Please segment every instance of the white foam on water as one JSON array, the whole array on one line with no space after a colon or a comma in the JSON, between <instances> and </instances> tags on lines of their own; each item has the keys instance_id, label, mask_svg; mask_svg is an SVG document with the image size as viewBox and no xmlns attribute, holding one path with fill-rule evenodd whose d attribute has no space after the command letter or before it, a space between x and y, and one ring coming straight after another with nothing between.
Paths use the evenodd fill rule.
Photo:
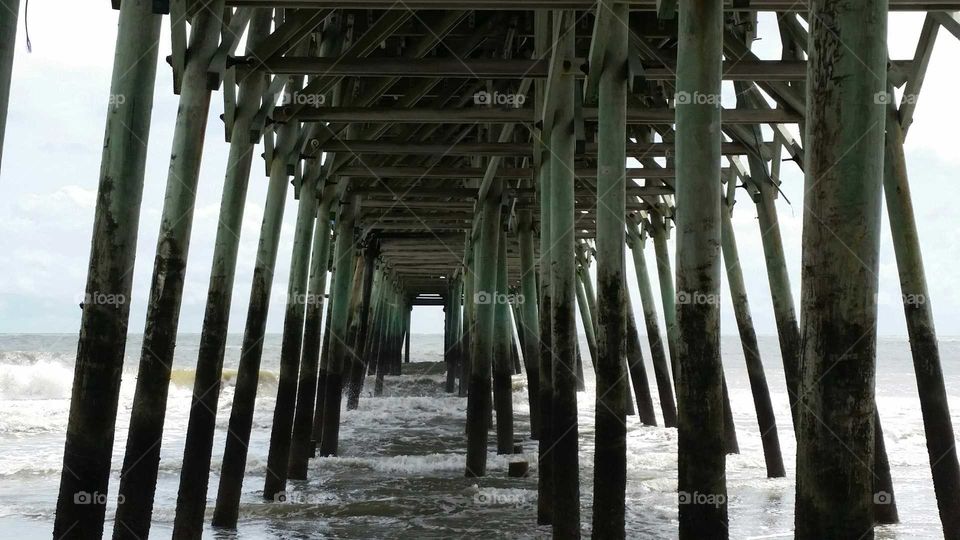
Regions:
<instances>
[{"instance_id":1,"label":"white foam on water","mask_svg":"<svg viewBox=\"0 0 960 540\"><path fill-rule=\"evenodd\" d=\"M67 365L52 358L39 360L29 363L22 363L0 362L0 401L47 399L69 399L71 391L73 378L73 370Z\"/></svg>"}]
</instances>

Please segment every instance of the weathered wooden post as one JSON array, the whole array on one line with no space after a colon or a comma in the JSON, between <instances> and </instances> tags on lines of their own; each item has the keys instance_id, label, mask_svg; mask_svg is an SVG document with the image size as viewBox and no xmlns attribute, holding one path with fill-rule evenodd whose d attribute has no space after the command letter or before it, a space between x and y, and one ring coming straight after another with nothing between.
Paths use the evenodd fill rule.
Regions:
<instances>
[{"instance_id":1,"label":"weathered wooden post","mask_svg":"<svg viewBox=\"0 0 960 540\"><path fill-rule=\"evenodd\" d=\"M667 323L668 339L668 346L672 350L671 355L674 379L674 386L677 390L677 402L680 398L679 385L680 372L677 361L679 357L674 354L678 352L677 340L678 333L676 320L677 305L691 303L698 299L702 302L711 301L717 304L719 297L709 297L682 290L674 291L672 272L666 237L666 231L667 221L651 214L651 218L662 299ZM726 453L731 454L740 453L725 379L721 369L721 387L724 434L724 448ZM670 327L674 328L672 337ZM674 322L670 323L671 318Z\"/></svg>"},{"instance_id":2,"label":"weathered wooden post","mask_svg":"<svg viewBox=\"0 0 960 540\"><path fill-rule=\"evenodd\" d=\"M576 260L578 264L577 270L578 278L584 289L585 297L595 331L597 326L597 299L592 280L589 272L590 262L590 246L582 241L577 243L576 250Z\"/></svg>"},{"instance_id":3,"label":"weathered wooden post","mask_svg":"<svg viewBox=\"0 0 960 540\"><path fill-rule=\"evenodd\" d=\"M875 404L874 394L879 246L885 110L877 96L886 94L886 81L874 74L886 72L887 0L866 0L855 3L817 1L810 4L805 190L801 290L802 351L797 463L796 537L800 540L829 537L873 538L874 514Z\"/></svg>"},{"instance_id":4,"label":"weathered wooden post","mask_svg":"<svg viewBox=\"0 0 960 540\"><path fill-rule=\"evenodd\" d=\"M145 538L149 532L158 472L167 398L188 256L190 235L211 92L208 82L208 68L219 43L220 15L224 8L224 0L209 0L193 16L172 147L170 164L155 260L136 386L118 494L125 502L117 508L113 538Z\"/></svg>"},{"instance_id":5,"label":"weathered wooden post","mask_svg":"<svg viewBox=\"0 0 960 540\"><path fill-rule=\"evenodd\" d=\"M628 231L627 242L632 252L644 319L654 370L665 427L676 427L677 421L673 384L670 375L670 370L660 333L653 296L644 254L645 239L641 234L635 221L631 220L628 223Z\"/></svg>"},{"instance_id":6,"label":"weathered wooden post","mask_svg":"<svg viewBox=\"0 0 960 540\"><path fill-rule=\"evenodd\" d=\"M522 329L521 340L523 347L523 357L527 379L528 396L530 404L530 416L531 436L536 440L539 436L540 424L539 400L540 370L539 362L540 336L539 307L536 277L536 262L534 254L533 211L529 207L517 211L520 266L520 294L522 299L518 311L522 314L518 321ZM532 183L528 182L526 186L530 187Z\"/></svg>"},{"instance_id":7,"label":"weathered wooden post","mask_svg":"<svg viewBox=\"0 0 960 540\"><path fill-rule=\"evenodd\" d=\"M730 292L754 402L763 449L768 478L781 477L785 476L785 472L773 407L759 351L759 347L750 312L745 285L730 213L730 202L721 202L721 219L722 223L721 246ZM728 179L731 183L736 180Z\"/></svg>"},{"instance_id":8,"label":"weathered wooden post","mask_svg":"<svg viewBox=\"0 0 960 540\"><path fill-rule=\"evenodd\" d=\"M289 479L306 479L308 461L313 449L311 439L317 387L322 331L322 318L330 257L331 235L331 225L330 212L336 194L334 185L325 185L321 191L313 241L300 368L292 433L288 473Z\"/></svg>"},{"instance_id":9,"label":"weathered wooden post","mask_svg":"<svg viewBox=\"0 0 960 540\"><path fill-rule=\"evenodd\" d=\"M332 295L328 295L322 342L320 353L319 373L318 375L311 438L313 449L310 457L316 457L316 451L322 437L322 422L325 400L326 380L329 367L330 328L332 315ZM336 238L335 233L331 239L331 251L335 250ZM333 281L333 274L334 269L332 259L330 263L331 277L331 284Z\"/></svg>"},{"instance_id":10,"label":"weathered wooden post","mask_svg":"<svg viewBox=\"0 0 960 540\"><path fill-rule=\"evenodd\" d=\"M653 232L660 286L668 337L668 346L670 350L674 379L674 386L677 390L677 402L680 398L679 385L680 372L678 365L678 329L676 319L677 315L677 304L688 302L693 298L689 291L678 290L675 294L666 236L667 219L651 213L650 219ZM724 450L729 454L740 453L725 379L721 370L721 387L724 422Z\"/></svg>"},{"instance_id":11,"label":"weathered wooden post","mask_svg":"<svg viewBox=\"0 0 960 540\"><path fill-rule=\"evenodd\" d=\"M720 203L721 118L720 103L723 38L723 0L679 3L679 24L676 109L677 291L686 298L677 302L677 327L678 449L679 531L681 539L728 537L727 522L723 376L720 357L720 317L718 300L720 291ZM700 497L709 497L709 503L701 502Z\"/></svg>"},{"instance_id":12,"label":"weathered wooden post","mask_svg":"<svg viewBox=\"0 0 960 540\"><path fill-rule=\"evenodd\" d=\"M293 419L295 410L305 315L308 303L308 280L314 225L318 207L316 182L320 180L318 166L314 161L309 169L299 179L299 201L292 248L281 345L279 372L266 471L262 496L266 500L272 500L278 495L285 491L288 470Z\"/></svg>"},{"instance_id":13,"label":"weathered wooden post","mask_svg":"<svg viewBox=\"0 0 960 540\"><path fill-rule=\"evenodd\" d=\"M662 308L664 312L664 319L667 335L667 344L670 357L670 364L673 376L673 383L676 389L679 385L679 369L677 363L676 293L674 288L672 267L666 237L668 222L666 217L652 211L649 215L650 228L652 232L658 273L658 280L661 296ZM676 399L679 399L679 391Z\"/></svg>"},{"instance_id":14,"label":"weathered wooden post","mask_svg":"<svg viewBox=\"0 0 960 540\"><path fill-rule=\"evenodd\" d=\"M595 316L591 311L590 302L587 297L585 282L589 282L589 274L585 278L584 274L588 272L584 267L578 265L576 273L576 298L578 310L580 314L582 323L587 341L588 350L594 370L596 369L597 355L597 339L595 329Z\"/></svg>"},{"instance_id":15,"label":"weathered wooden post","mask_svg":"<svg viewBox=\"0 0 960 540\"><path fill-rule=\"evenodd\" d=\"M625 265L626 159L626 114L628 37L627 22L629 14L627 4L601 1L597 9L608 14L597 18L598 32L602 29L605 42L603 65L593 67L599 70L599 110L597 176L597 305L596 410L595 414L596 434L594 464L593 535L599 538L625 538L626 442L626 418L629 393L623 361L627 353Z\"/></svg>"},{"instance_id":16,"label":"weathered wooden post","mask_svg":"<svg viewBox=\"0 0 960 540\"><path fill-rule=\"evenodd\" d=\"M405 316L405 326L406 330L404 348L404 363L410 363L410 354L412 335L411 323L412 313L412 305L408 305L406 308ZM460 348L458 343L458 354L457 361L462 363L462 358L459 353ZM457 334L459 337L459 327L461 322L458 317L457 324L458 329ZM462 291L458 288L458 296ZM458 311L460 305L458 299ZM461 284L461 290L462 288L462 282Z\"/></svg>"},{"instance_id":17,"label":"weathered wooden post","mask_svg":"<svg viewBox=\"0 0 960 540\"><path fill-rule=\"evenodd\" d=\"M216 527L236 528L237 517L258 385L264 338L288 184L287 159L297 139L298 130L296 124L288 123L279 127L273 158L269 164L270 175L251 287L249 304L241 348L241 352L222 464L216 504L212 523ZM286 91L292 94L302 87L302 78L289 78Z\"/></svg>"},{"instance_id":18,"label":"weathered wooden post","mask_svg":"<svg viewBox=\"0 0 960 540\"><path fill-rule=\"evenodd\" d=\"M493 344L496 306L495 301L497 286L497 269L495 264L500 238L502 181L495 180L486 198L480 202L481 221L480 228L480 238L476 246L478 257L474 258L476 281L474 295L476 325L471 333L471 366L469 380L466 433L467 437L466 477L484 476L486 472L487 449L489 422L488 412L491 408L491 391Z\"/></svg>"},{"instance_id":19,"label":"weathered wooden post","mask_svg":"<svg viewBox=\"0 0 960 540\"><path fill-rule=\"evenodd\" d=\"M379 244L376 238L369 238L363 252L363 273L362 288L353 309L350 327L348 331L349 341L354 352L351 356L351 362L347 392L347 410L353 410L357 408L367 368L365 352L365 345L370 322L371 311L370 307L373 290L374 276L378 273L376 263L379 253Z\"/></svg>"},{"instance_id":20,"label":"weathered wooden post","mask_svg":"<svg viewBox=\"0 0 960 540\"><path fill-rule=\"evenodd\" d=\"M469 377L472 370L472 335L475 329L475 312L476 266L474 262L474 252L476 245L469 237L465 249L464 282L464 305L462 319L461 349L462 353L459 380L458 393L460 397L468 396Z\"/></svg>"},{"instance_id":21,"label":"weathered wooden post","mask_svg":"<svg viewBox=\"0 0 960 540\"><path fill-rule=\"evenodd\" d=\"M551 258L551 289L552 348L554 365L553 380L553 436L554 510L552 523L554 536L558 538L580 538L580 507L577 396L575 301L576 271L574 221L575 200L574 191L575 121L574 117L575 99L579 99L575 78L568 74L558 76L549 90L553 115L550 136L550 181L551 243L543 253ZM564 60L574 58L574 29L573 12L559 12L554 20L560 24L559 39L552 53Z\"/></svg>"},{"instance_id":22,"label":"weathered wooden post","mask_svg":"<svg viewBox=\"0 0 960 540\"><path fill-rule=\"evenodd\" d=\"M390 283L385 283L383 294L383 310L379 332L376 355L377 359L375 373L375 383L374 396L382 396L385 376L391 368L390 348L392 344L391 341L391 326L393 322L395 307L390 305L392 296Z\"/></svg>"},{"instance_id":23,"label":"weathered wooden post","mask_svg":"<svg viewBox=\"0 0 960 540\"><path fill-rule=\"evenodd\" d=\"M771 294L786 382L790 402L793 424L796 432L799 379L800 339L799 327L784 252L782 239L775 204L776 186L768 182L761 182L756 204L769 285Z\"/></svg>"},{"instance_id":24,"label":"weathered wooden post","mask_svg":"<svg viewBox=\"0 0 960 540\"><path fill-rule=\"evenodd\" d=\"M625 351L626 367L632 383L636 404L636 411L642 424L655 427L657 423L642 352L639 334L634 317L632 305L626 281L624 281L625 316L626 332ZM629 392L627 392L627 412L629 416L633 403L629 399ZM627 274L625 268L623 274Z\"/></svg>"},{"instance_id":25,"label":"weathered wooden post","mask_svg":"<svg viewBox=\"0 0 960 540\"><path fill-rule=\"evenodd\" d=\"M129 313L145 165L153 102L157 63L157 43L160 38L161 16L152 12L152 2L147 0L127 0L121 4L100 173L85 298L114 298L116 302L84 302L53 533L55 537L98 538L102 536L109 479ZM103 495L92 498L93 504L78 504L78 493Z\"/></svg>"},{"instance_id":26,"label":"weathered wooden post","mask_svg":"<svg viewBox=\"0 0 960 540\"><path fill-rule=\"evenodd\" d=\"M0 15L0 159L2 156L11 82L11 76L15 53L16 35L19 11L19 0L6 0L5 8Z\"/></svg>"},{"instance_id":27,"label":"weathered wooden post","mask_svg":"<svg viewBox=\"0 0 960 540\"><path fill-rule=\"evenodd\" d=\"M374 396L382 396L384 376L388 370L388 360L386 356L386 342L389 336L388 327L390 320L390 311L392 307L389 303L390 287L385 268L378 273L380 289L378 293L378 302L376 318L377 323L375 327L376 335L371 344L373 348L367 358L375 364L369 369L372 369L376 380L374 390Z\"/></svg>"},{"instance_id":28,"label":"weathered wooden post","mask_svg":"<svg viewBox=\"0 0 960 540\"><path fill-rule=\"evenodd\" d=\"M460 300L455 298L455 291L457 287L457 282L453 279L448 279L447 284L447 293L444 299L444 359L446 366L445 392L451 393L455 390L456 378L456 371L458 367L455 356L455 340L456 342L455 330L456 330L454 321L459 314L454 307L454 302Z\"/></svg>"},{"instance_id":29,"label":"weathered wooden post","mask_svg":"<svg viewBox=\"0 0 960 540\"><path fill-rule=\"evenodd\" d=\"M915 369L928 451L936 495L945 538L960 538L960 473L953 429L943 375L938 344L910 191L907 167L903 146L904 135L894 108L890 105L887 112L885 146L884 191L901 286L902 298Z\"/></svg>"},{"instance_id":30,"label":"weathered wooden post","mask_svg":"<svg viewBox=\"0 0 960 540\"><path fill-rule=\"evenodd\" d=\"M463 361L462 327L463 297L464 282L463 273L458 272L455 278L455 285L452 292L453 320L452 318L453 328L452 335L453 341L451 345L453 358L452 375L452 379L449 391L452 394L456 389L456 380L461 372L461 365ZM405 357L409 358L409 349L411 329L410 327L411 319L411 310L409 307L405 314L405 325L407 329L407 333L405 341Z\"/></svg>"},{"instance_id":31,"label":"weathered wooden post","mask_svg":"<svg viewBox=\"0 0 960 540\"><path fill-rule=\"evenodd\" d=\"M335 455L338 447L340 411L343 387L344 370L352 352L348 350L347 331L352 291L355 273L361 273L357 267L361 260L354 261L356 249L355 226L359 205L358 197L352 196L341 205L337 226L337 242L333 264L335 269L330 295L332 303L329 352L330 358L325 383L322 421L322 433L319 446L319 455L324 456Z\"/></svg>"},{"instance_id":32,"label":"weathered wooden post","mask_svg":"<svg viewBox=\"0 0 960 540\"><path fill-rule=\"evenodd\" d=\"M505 229L501 226L496 264L496 288L492 298L495 308L495 316L493 336L493 358L494 362L493 377L494 406L496 415L497 454L513 454L513 435L512 378L513 370L511 354L512 332L511 328L508 280L507 273L507 239Z\"/></svg>"},{"instance_id":33,"label":"weathered wooden post","mask_svg":"<svg viewBox=\"0 0 960 540\"><path fill-rule=\"evenodd\" d=\"M538 394L540 425L538 441L538 485L537 522L541 525L551 525L555 513L553 506L554 497L553 428L553 361L552 338L552 270L550 265L552 244L551 201L551 184L549 154L550 129L543 126L539 138L534 138L536 158L535 165L540 224L539 277L539 353L537 358L540 376ZM552 49L552 41L550 32L552 15L548 10L537 10L534 15L534 35L535 57L546 58ZM535 81L536 112L541 114L545 105L546 81Z\"/></svg>"},{"instance_id":34,"label":"weathered wooden post","mask_svg":"<svg viewBox=\"0 0 960 540\"><path fill-rule=\"evenodd\" d=\"M230 142L230 147L219 216L210 279L198 354L192 401L186 435L174 526L173 536L199 538L202 532L220 386L240 236L254 147L250 134L252 120L259 107L267 82L264 73L252 72L239 83L239 97ZM258 10L251 18L246 47L248 54L254 51L270 30L271 10Z\"/></svg>"}]
</instances>

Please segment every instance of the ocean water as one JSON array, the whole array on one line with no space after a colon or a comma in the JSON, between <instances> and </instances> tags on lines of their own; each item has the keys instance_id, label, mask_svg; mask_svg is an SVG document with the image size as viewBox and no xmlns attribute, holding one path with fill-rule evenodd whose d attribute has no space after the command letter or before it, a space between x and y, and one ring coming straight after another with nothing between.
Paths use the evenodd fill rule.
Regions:
<instances>
[{"instance_id":1,"label":"ocean water","mask_svg":"<svg viewBox=\"0 0 960 540\"><path fill-rule=\"evenodd\" d=\"M372 380L368 380L358 410L343 412L339 457L312 460L309 480L288 484L288 502L264 502L261 497L276 385L280 338L271 334L266 340L238 528L235 532L207 529L205 535L214 538L548 538L549 528L536 526L536 442L526 439L524 447L533 475L520 479L506 478L508 458L490 453L488 476L477 480L463 478L465 400L443 393L442 335L413 335L411 360L401 377L387 377L384 397L372 397ZM62 456L77 339L75 335L0 335L0 538L45 538L51 535ZM766 480L760 439L739 340L732 336L722 341L724 365L742 453L728 457L730 538L784 538L792 536L794 448L777 339L761 337L760 348L770 383L788 475L785 479ZM901 338L880 338L878 345L878 399L902 523L877 529L878 538L941 538L908 342ZM629 538L676 538L676 430L643 426L633 417L628 418L627 529ZM169 397L152 532L158 538L170 536L199 335L182 335L179 339ZM210 482L207 524L212 513L239 354L240 336L231 336L227 347ZM579 394L583 529L589 535L593 452L593 375L586 361L586 391ZM141 338L132 335L128 343L115 443L111 489L116 490L133 394ZM960 340L941 339L941 349L955 426L960 426ZM529 434L527 395L523 376L514 377L515 432ZM105 536L111 529L116 493L110 492Z\"/></svg>"}]
</instances>

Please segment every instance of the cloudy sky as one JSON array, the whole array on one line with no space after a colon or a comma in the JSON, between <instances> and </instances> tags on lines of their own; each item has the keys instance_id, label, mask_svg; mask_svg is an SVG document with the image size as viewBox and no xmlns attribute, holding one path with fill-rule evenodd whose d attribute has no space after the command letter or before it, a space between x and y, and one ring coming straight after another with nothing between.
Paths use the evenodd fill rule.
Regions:
<instances>
[{"instance_id":1,"label":"cloudy sky","mask_svg":"<svg viewBox=\"0 0 960 540\"><path fill-rule=\"evenodd\" d=\"M80 319L78 304L84 289L118 14L105 1L75 2L36 0L30 3L29 21L33 52L27 53L22 23L19 31L0 184L0 252L5 253L0 270L0 333L39 332L77 333ZM954 264L960 260L955 202L960 158L954 126L960 125L960 107L957 103L959 41L941 31L907 143L907 157L936 322L940 335L960 335L960 290L956 285ZM169 53L169 30L165 21L148 157L130 327L131 332L142 331L177 105L169 68L161 59ZM182 332L200 331L228 146L223 140L222 95L214 95L201 174L180 326ZM733 215L755 322L760 335L776 334L754 206L744 197ZM262 160L255 159L243 227L230 331L242 332L267 181ZM785 165L783 192L778 207L794 293L798 297L802 214L802 175L794 165ZM880 334L905 335L896 267L885 220L881 265ZM287 205L268 331L280 331L295 209L291 194ZM893 59L912 59L923 17L917 14L899 14L891 17L890 51ZM761 18L762 38L755 47L761 58L779 59L779 44L772 15ZM442 328L439 309L421 308L414 311L414 332L434 332ZM729 302L723 304L723 334L737 333ZM635 306L639 305L634 277L630 277Z\"/></svg>"}]
</instances>

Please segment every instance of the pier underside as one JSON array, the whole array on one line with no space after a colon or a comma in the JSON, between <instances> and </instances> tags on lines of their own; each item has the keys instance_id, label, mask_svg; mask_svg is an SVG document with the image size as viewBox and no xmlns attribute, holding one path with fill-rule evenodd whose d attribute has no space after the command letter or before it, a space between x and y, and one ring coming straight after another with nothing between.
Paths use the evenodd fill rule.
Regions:
<instances>
[{"instance_id":1,"label":"pier underside","mask_svg":"<svg viewBox=\"0 0 960 540\"><path fill-rule=\"evenodd\" d=\"M84 304L54 537L101 537L106 504L78 504L76 493L119 493L113 538L146 538L150 529L196 195L201 164L204 145L230 144L176 509L174 538L200 538L205 526L237 528L269 309L283 309L284 325L263 498L280 503L292 482L317 474L317 457L338 456L341 426L369 393L380 396L409 359L413 307L444 307L444 392L465 398L464 478L487 478L489 460L508 461L511 475L536 474L537 503L524 523L548 526L557 538L578 538L582 532L578 392L589 382L595 428L591 532L596 538L624 538L626 515L628 415L645 425L677 429L679 538L728 538L726 458L739 448L720 352L720 302L732 301L762 443L766 478L787 475L776 424L793 426L796 448L796 538L872 538L874 525L897 522L898 510L874 394L879 246L883 198L893 237L939 513L945 538L960 539L960 473L931 308L926 285L903 148L935 40L960 36L960 0L532 0L114 0L120 26L110 100L86 293L130 296L157 65L171 69L179 105L136 388L119 485L109 486L129 306ZM776 419L744 285L732 218L735 209L758 217L791 414ZM218 486L208 487L233 286L251 289ZM804 175L801 298L795 306L776 211L782 173L787 167ZM233 283L244 208L254 202L265 209L252 283ZM889 58L886 35L897 31L891 12L926 13L914 57ZM277 262L281 224L286 206L296 213L291 260ZM8 71L9 13L0 15L0 88ZM266 201L247 201L250 175L269 177ZM513 377L524 379L528 401L514 423ZM276 274L288 275L285 305L269 303ZM207 122L222 122L225 141L203 141ZM160 39L173 44L165 64L156 56ZM222 116L210 115L211 100L222 98ZM758 40L759 34L780 36L775 46ZM720 297L722 275L731 297ZM530 472L524 454L537 454Z\"/></svg>"}]
</instances>

